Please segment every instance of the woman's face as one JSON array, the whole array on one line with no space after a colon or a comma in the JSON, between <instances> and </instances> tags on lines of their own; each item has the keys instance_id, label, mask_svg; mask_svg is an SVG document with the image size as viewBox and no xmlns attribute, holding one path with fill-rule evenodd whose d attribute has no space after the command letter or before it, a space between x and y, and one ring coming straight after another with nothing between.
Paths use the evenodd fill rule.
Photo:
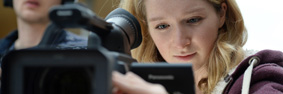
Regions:
<instances>
[{"instance_id":1,"label":"woman's face","mask_svg":"<svg viewBox=\"0 0 283 94\"><path fill-rule=\"evenodd\" d=\"M165 60L170 63L189 63L187 62L193 63L195 67L199 67L207 63L210 53L214 46L217 38L219 28L222 27L225 18L219 15L211 4L205 0L146 0L145 2L147 21L149 29L150 34L152 38L160 53Z\"/></svg>"}]
</instances>

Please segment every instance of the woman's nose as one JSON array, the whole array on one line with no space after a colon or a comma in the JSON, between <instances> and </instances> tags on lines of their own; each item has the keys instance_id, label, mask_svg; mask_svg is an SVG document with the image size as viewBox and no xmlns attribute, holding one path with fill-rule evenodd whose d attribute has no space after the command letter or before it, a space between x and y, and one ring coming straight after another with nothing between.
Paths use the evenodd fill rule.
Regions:
<instances>
[{"instance_id":1,"label":"woman's nose","mask_svg":"<svg viewBox=\"0 0 283 94\"><path fill-rule=\"evenodd\" d=\"M180 27L176 27L172 35L173 37L172 36L173 40L173 44L176 48L181 49L182 49L191 44L191 37L189 36L191 36L188 31L188 30L185 29L185 27L178 26Z\"/></svg>"}]
</instances>

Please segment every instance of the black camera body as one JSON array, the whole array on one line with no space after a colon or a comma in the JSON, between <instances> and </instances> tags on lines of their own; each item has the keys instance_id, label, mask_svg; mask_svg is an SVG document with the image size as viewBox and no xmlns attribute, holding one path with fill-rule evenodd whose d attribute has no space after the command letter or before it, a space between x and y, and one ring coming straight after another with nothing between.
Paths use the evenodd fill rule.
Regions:
<instances>
[{"instance_id":1,"label":"black camera body","mask_svg":"<svg viewBox=\"0 0 283 94\"><path fill-rule=\"evenodd\" d=\"M95 15L91 10L84 6L77 3L70 3L51 8L49 15L52 22L48 27L37 49L12 51L4 57L2 66L3 70L2 79L2 94L110 94L112 85L111 76L114 69L124 74L129 69L128 66L133 62L137 61L130 56L130 50L139 46L142 40L140 30L140 25L135 17L123 9L119 8L111 12L104 20ZM57 36L64 28L82 28L90 31L87 49L74 49L70 48L64 49L58 49L52 44L58 37Z\"/></svg>"},{"instance_id":2,"label":"black camera body","mask_svg":"<svg viewBox=\"0 0 283 94\"><path fill-rule=\"evenodd\" d=\"M130 55L130 50L136 48L141 44L142 40L141 29L138 20L131 14L127 11L121 8L117 8L107 15L107 16L104 20L94 14L91 10L84 6L80 4L67 4L58 6L51 8L49 14L49 18L53 21L47 29L44 35L42 40L38 46L42 48L53 48L52 42L57 39L58 32L65 28L82 28L90 31L88 39L88 44L87 49L95 49L99 46L102 46L108 50L122 53Z\"/></svg>"},{"instance_id":3,"label":"black camera body","mask_svg":"<svg viewBox=\"0 0 283 94\"><path fill-rule=\"evenodd\" d=\"M117 63L117 58L105 50L98 49L96 50L91 50L27 50L13 51L9 53L3 61L9 63L3 63L2 94L110 94L111 88L111 74L114 68L113 66Z\"/></svg>"}]
</instances>

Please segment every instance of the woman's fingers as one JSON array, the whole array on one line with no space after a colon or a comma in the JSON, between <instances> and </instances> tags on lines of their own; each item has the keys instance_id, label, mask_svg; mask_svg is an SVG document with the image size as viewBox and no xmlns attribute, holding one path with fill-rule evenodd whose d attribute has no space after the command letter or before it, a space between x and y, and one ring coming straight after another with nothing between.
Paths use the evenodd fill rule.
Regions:
<instances>
[{"instance_id":1,"label":"woman's fingers","mask_svg":"<svg viewBox=\"0 0 283 94\"><path fill-rule=\"evenodd\" d=\"M165 94L167 93L164 87L158 84L152 84L145 81L142 78L135 74L131 72L129 72L124 75L118 72L113 72L113 79L112 77L113 84L116 90L115 89L116 94L118 94L117 92L121 93L122 92L132 94L154 94Z\"/></svg>"},{"instance_id":2,"label":"woman's fingers","mask_svg":"<svg viewBox=\"0 0 283 94\"><path fill-rule=\"evenodd\" d=\"M118 72L113 72L113 84L118 90L116 91L122 90L120 91L129 92L134 92L131 90L133 90L132 88L133 86L136 82L128 76L122 74Z\"/></svg>"}]
</instances>

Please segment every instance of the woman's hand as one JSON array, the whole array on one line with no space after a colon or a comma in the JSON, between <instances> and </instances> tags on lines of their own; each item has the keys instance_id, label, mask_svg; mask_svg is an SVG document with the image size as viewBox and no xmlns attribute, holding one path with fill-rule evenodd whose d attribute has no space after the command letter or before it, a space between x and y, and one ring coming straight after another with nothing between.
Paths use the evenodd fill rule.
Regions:
<instances>
[{"instance_id":1,"label":"woman's hand","mask_svg":"<svg viewBox=\"0 0 283 94\"><path fill-rule=\"evenodd\" d=\"M167 94L167 93L165 89L162 85L158 84L153 84L145 81L141 78L135 74L131 72L129 72L124 75L118 72L115 71L111 74L113 75L112 79L114 88L113 89L113 94Z\"/></svg>"}]
</instances>

